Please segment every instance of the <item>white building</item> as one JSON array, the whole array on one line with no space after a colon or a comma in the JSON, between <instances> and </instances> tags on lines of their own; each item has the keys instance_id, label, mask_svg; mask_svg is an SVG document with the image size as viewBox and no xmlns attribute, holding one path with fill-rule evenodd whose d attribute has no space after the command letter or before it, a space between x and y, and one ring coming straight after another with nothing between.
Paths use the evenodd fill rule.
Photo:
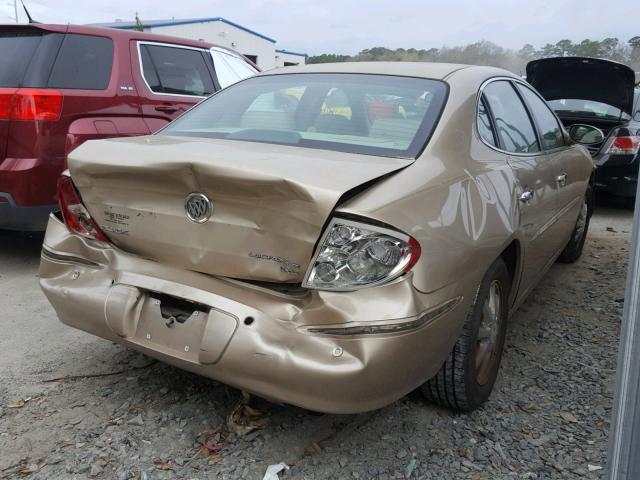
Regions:
<instances>
[{"instance_id":1,"label":"white building","mask_svg":"<svg viewBox=\"0 0 640 480\"><path fill-rule=\"evenodd\" d=\"M261 70L267 70L277 67L305 64L306 54L276 48L276 40L221 17L211 18L177 19L164 20L142 21L144 31L159 34L186 38L203 41L233 49L241 53L257 64ZM123 29L135 29L137 23L128 21L117 21L113 23L94 24L98 26Z\"/></svg>"}]
</instances>

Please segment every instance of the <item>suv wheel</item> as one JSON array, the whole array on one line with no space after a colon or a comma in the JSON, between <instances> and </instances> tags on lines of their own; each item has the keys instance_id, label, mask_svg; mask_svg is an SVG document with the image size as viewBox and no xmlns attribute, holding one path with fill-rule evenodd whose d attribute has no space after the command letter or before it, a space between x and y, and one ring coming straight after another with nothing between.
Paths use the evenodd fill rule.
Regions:
<instances>
[{"instance_id":1,"label":"suv wheel","mask_svg":"<svg viewBox=\"0 0 640 480\"><path fill-rule=\"evenodd\" d=\"M506 333L511 279L504 261L500 257L490 267L481 283L474 303L464 324L462 333L446 361L436 376L426 382L421 388L427 399L433 403L459 411L471 411L482 405L489 397L497 376L502 355Z\"/></svg>"}]
</instances>

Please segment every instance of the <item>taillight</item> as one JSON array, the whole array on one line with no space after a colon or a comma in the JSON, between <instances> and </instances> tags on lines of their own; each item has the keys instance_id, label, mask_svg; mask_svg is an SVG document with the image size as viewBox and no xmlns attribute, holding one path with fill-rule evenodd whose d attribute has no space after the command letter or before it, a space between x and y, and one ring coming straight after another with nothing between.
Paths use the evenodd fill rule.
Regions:
<instances>
[{"instance_id":1,"label":"taillight","mask_svg":"<svg viewBox=\"0 0 640 480\"><path fill-rule=\"evenodd\" d=\"M302 286L309 288L323 290L348 291L387 283L401 275L410 271L420 257L421 251L419 243L412 237L403 233L369 224L338 218L333 218L320 242L319 248L311 263Z\"/></svg>"},{"instance_id":2,"label":"taillight","mask_svg":"<svg viewBox=\"0 0 640 480\"><path fill-rule=\"evenodd\" d=\"M56 90L46 89L22 88L18 89L10 88L0 89L0 119L5 120L32 121L55 121L59 119L62 111L63 96L62 93Z\"/></svg>"},{"instance_id":3,"label":"taillight","mask_svg":"<svg viewBox=\"0 0 640 480\"><path fill-rule=\"evenodd\" d=\"M15 94L16 90L15 88L0 88L0 120L9 120L11 113L11 106L14 94Z\"/></svg>"},{"instance_id":4,"label":"taillight","mask_svg":"<svg viewBox=\"0 0 640 480\"><path fill-rule=\"evenodd\" d=\"M629 154L633 155L637 154L640 149L640 136L618 136L610 140L609 144L606 150L606 153L611 154Z\"/></svg>"},{"instance_id":5,"label":"taillight","mask_svg":"<svg viewBox=\"0 0 640 480\"><path fill-rule=\"evenodd\" d=\"M83 204L79 194L75 187L71 178L63 174L58 181L58 188L59 204L65 223L70 231L84 236L102 241L108 241L108 239L95 222L86 208Z\"/></svg>"}]
</instances>

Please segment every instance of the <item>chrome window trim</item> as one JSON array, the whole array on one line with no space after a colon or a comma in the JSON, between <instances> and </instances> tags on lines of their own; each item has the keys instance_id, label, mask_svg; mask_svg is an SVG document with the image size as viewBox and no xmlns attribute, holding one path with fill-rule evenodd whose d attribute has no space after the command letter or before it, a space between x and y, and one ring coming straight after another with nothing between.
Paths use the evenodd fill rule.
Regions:
<instances>
[{"instance_id":1,"label":"chrome window trim","mask_svg":"<svg viewBox=\"0 0 640 480\"><path fill-rule=\"evenodd\" d=\"M520 157L527 158L545 155L569 148L572 145L566 145L550 150L544 150L540 144L541 150L537 152L526 153L512 152L504 150L496 146L492 145L483 138L479 131L477 120L478 120L480 99L482 98L483 92L487 85L496 81L507 81L513 83L518 83L534 92L543 102L547 102L529 84L515 77L501 76L496 77L492 77L484 81L480 86L476 95L476 103L474 121L474 127L475 133L482 143L489 148L502 154L514 157ZM531 123L537 138L539 138L539 132L536 122ZM532 115L527 104L521 99L524 107L528 114ZM550 108L550 110L556 118L560 125L562 125L554 111ZM560 129L564 132L564 128ZM497 136L499 132L495 132ZM519 95L517 91L515 93Z\"/></svg>"},{"instance_id":2,"label":"chrome window trim","mask_svg":"<svg viewBox=\"0 0 640 480\"><path fill-rule=\"evenodd\" d=\"M152 95L177 97L194 98L198 98L203 99L208 98L207 96L182 94L160 93L152 90L144 74L144 68L142 62L141 45L148 45L182 49L198 51L204 53L209 53L209 50L201 48L167 43L148 41L137 40L136 45L138 56L138 62L139 64L141 77L148 90Z\"/></svg>"},{"instance_id":3,"label":"chrome window trim","mask_svg":"<svg viewBox=\"0 0 640 480\"><path fill-rule=\"evenodd\" d=\"M565 132L564 127L558 116L556 114L554 110L549 106L547 102L532 86L525 82L516 82L526 88L541 100L555 119L560 129L563 139L563 144L565 139ZM534 123L538 134L541 140L542 139L541 132L539 132L538 123L533 114L530 107L526 101L523 97L522 100L530 114L534 119ZM564 145L547 150L543 149L542 152L545 153L550 153L554 152L559 151L570 146L565 143Z\"/></svg>"}]
</instances>

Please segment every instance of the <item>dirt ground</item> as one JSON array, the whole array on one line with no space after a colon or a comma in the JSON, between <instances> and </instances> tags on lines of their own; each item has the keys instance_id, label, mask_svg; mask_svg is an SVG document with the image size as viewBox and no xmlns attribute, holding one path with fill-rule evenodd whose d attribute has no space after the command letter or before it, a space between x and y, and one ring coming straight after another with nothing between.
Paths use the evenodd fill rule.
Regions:
<instances>
[{"instance_id":1,"label":"dirt ground","mask_svg":"<svg viewBox=\"0 0 640 480\"><path fill-rule=\"evenodd\" d=\"M269 464L284 462L292 466L281 479L455 478L486 479L600 478L605 463L620 319L622 310L632 211L606 206L595 212L583 258L574 265L555 265L511 321L502 370L490 402L477 412L461 416L430 406L416 392L381 410L359 415L321 415L252 398L251 405L267 426L243 436L225 433L226 417L242 398L239 391L154 361L108 342L62 325L38 288L37 275L41 237L0 232L0 478L61 479L214 479L261 479ZM69 375L81 376L61 381L47 381Z\"/></svg>"}]
</instances>

